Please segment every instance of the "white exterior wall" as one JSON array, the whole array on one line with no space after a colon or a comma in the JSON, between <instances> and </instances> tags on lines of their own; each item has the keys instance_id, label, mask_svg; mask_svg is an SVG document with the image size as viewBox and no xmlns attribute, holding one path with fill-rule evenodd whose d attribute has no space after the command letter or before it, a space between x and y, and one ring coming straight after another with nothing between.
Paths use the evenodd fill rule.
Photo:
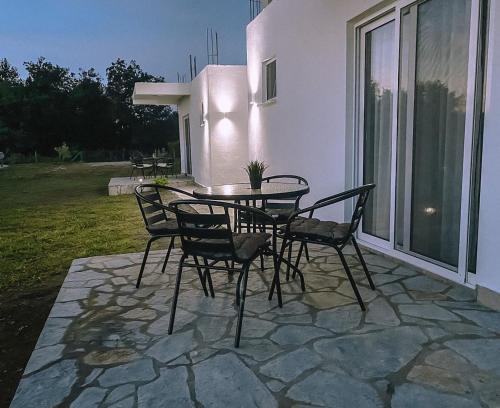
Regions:
<instances>
[{"instance_id":1,"label":"white exterior wall","mask_svg":"<svg viewBox=\"0 0 500 408\"><path fill-rule=\"evenodd\" d=\"M178 106L180 138L182 162L182 171L186 172L186 160L184 126L184 118L187 113L190 117L192 172L196 182L202 185L207 186L245 181L246 177L243 168L248 160L248 144L247 140L248 118L248 105L247 72L245 66L208 66L191 82L191 96L182 99ZM200 126L201 108L202 101L205 109L205 124Z\"/></svg>"},{"instance_id":2,"label":"white exterior wall","mask_svg":"<svg viewBox=\"0 0 500 408\"><path fill-rule=\"evenodd\" d=\"M208 70L209 96L208 115L211 149L211 164L212 176L211 185L224 184L243 182L249 180L243 168L248 163L248 102L247 71L245 66L209 66Z\"/></svg>"},{"instance_id":3,"label":"white exterior wall","mask_svg":"<svg viewBox=\"0 0 500 408\"><path fill-rule=\"evenodd\" d=\"M250 100L249 117L249 158L264 160L270 165L269 174L292 173L304 176L311 183L311 193L303 200L309 202L350 187L352 182L353 136L352 102L354 40L352 24L393 2L364 0L336 1L328 0L274 0L247 28L247 53ZM477 275L470 280L500 294L500 265L498 259L500 220L500 140L498 132L500 128L500 0L491 0L488 52L488 73L486 87L486 102L478 247ZM275 103L262 104L263 62L271 58L277 59L277 99ZM343 208L338 208L327 215L340 219L345 218ZM397 251L391 251L391 255L397 255Z\"/></svg>"},{"instance_id":4,"label":"white exterior wall","mask_svg":"<svg viewBox=\"0 0 500 408\"><path fill-rule=\"evenodd\" d=\"M499 252L500 246L498 238L500 230L500 136L500 17L500 4L498 0L492 0L490 14L490 22L486 92L485 122L483 148L482 173L478 247L477 268L477 283L496 292L500 293L500 275Z\"/></svg>"},{"instance_id":5,"label":"white exterior wall","mask_svg":"<svg viewBox=\"0 0 500 408\"><path fill-rule=\"evenodd\" d=\"M249 152L252 159L264 160L269 166L268 174L288 173L301 175L309 181L312 193L304 197L304 203L310 203L318 199L344 190L346 185L346 89L347 21L380 2L364 0L336 1L327 0L274 0L247 28L247 56L250 98L251 102L249 114ZM262 93L263 61L276 57L277 62L277 103L262 104ZM339 220L344 218L344 207L339 205L328 214Z\"/></svg>"}]
</instances>

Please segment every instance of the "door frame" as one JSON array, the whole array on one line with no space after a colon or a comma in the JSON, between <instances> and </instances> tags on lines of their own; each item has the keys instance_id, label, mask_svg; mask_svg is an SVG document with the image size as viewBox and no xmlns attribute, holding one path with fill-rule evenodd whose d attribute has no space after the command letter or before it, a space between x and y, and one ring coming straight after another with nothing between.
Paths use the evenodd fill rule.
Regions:
<instances>
[{"instance_id":1,"label":"door frame","mask_svg":"<svg viewBox=\"0 0 500 408\"><path fill-rule=\"evenodd\" d=\"M186 175L192 175L192 160L191 139L190 118L190 114L185 114L182 118L184 138L185 160L185 171ZM186 120L187 122L187 128L186 125Z\"/></svg>"},{"instance_id":2,"label":"door frame","mask_svg":"<svg viewBox=\"0 0 500 408\"><path fill-rule=\"evenodd\" d=\"M427 258L420 257L416 254L404 252L396 248L395 236L396 204L397 197L396 192L398 126L399 112L399 89L401 37L401 16L402 10L410 6L433 0L400 0L397 4L384 7L376 13L362 19L353 25L354 31L354 99L353 171L355 184L362 181L362 160L364 128L363 120L364 92L364 42L361 35L372 29L385 24L391 20L395 21L395 44L393 88L395 92L393 99L391 158L391 184L390 237L388 241L358 231L357 235L360 242L367 247L454 281L471 286L475 283L477 275L468 272L467 260L468 256L468 239L470 208L470 197L474 127L474 122L476 115L475 103L477 90L477 54L480 37L480 12L481 0L471 0L467 89L466 116L464 134L464 145L462 175L462 185L459 252L458 268L453 270Z\"/></svg>"},{"instance_id":3,"label":"door frame","mask_svg":"<svg viewBox=\"0 0 500 408\"><path fill-rule=\"evenodd\" d=\"M392 9L379 14L376 18L371 18L370 21L357 25L356 30L357 51L356 60L357 72L355 77L358 84L356 88L358 96L357 95L356 123L355 127L356 131L355 146L355 179L361 185L363 180L364 127L365 67L365 44L364 37L367 33L387 24L393 21L395 22L394 33L394 41L395 49L399 50L399 31L398 24L394 10ZM399 71L398 56L399 52L395 52L393 61L392 62L394 75L392 81L392 88L395 92L392 99L391 145L391 158L390 171L391 175L390 186L391 196L390 201L391 205L389 225L389 240L378 237L362 232L362 225L358 232L358 238L364 242L368 242L379 247L388 249L392 248L391 243L394 239L395 212L392 209L392 204L396 181L394 172L396 163L395 156L395 140L397 137L397 104L398 99L397 95Z\"/></svg>"}]
</instances>

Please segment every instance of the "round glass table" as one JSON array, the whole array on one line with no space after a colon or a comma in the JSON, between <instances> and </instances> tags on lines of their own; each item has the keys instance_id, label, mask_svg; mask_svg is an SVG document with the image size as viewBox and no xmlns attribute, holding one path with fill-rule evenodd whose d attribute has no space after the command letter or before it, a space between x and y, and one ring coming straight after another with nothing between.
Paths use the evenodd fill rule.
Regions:
<instances>
[{"instance_id":1,"label":"round glass table","mask_svg":"<svg viewBox=\"0 0 500 408\"><path fill-rule=\"evenodd\" d=\"M221 185L210 187L202 187L194 189L193 194L196 198L203 199L237 201L245 201L249 202L254 201L278 199L293 199L304 195L310 192L309 185L295 183L263 182L260 190L251 189L250 183L244 183Z\"/></svg>"}]
</instances>

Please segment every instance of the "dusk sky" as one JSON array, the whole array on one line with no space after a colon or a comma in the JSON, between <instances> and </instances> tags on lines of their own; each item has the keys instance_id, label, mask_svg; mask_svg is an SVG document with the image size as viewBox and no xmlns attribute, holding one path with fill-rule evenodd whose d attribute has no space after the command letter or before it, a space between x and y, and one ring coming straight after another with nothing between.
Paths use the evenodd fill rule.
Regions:
<instances>
[{"instance_id":1,"label":"dusk sky","mask_svg":"<svg viewBox=\"0 0 500 408\"><path fill-rule=\"evenodd\" d=\"M134 59L147 72L165 77L169 81L177 81L177 72L189 75L189 53L197 56L198 70L207 64L206 45L206 28L210 27L218 31L220 37L219 54L219 64L246 64L245 29L249 19L248 0L42 0L0 0L0 58L6 58L25 76L23 61L35 60L40 56L46 57L49 61L68 68L75 72L80 68L94 67L105 79L105 69L119 57L127 60Z\"/></svg>"}]
</instances>

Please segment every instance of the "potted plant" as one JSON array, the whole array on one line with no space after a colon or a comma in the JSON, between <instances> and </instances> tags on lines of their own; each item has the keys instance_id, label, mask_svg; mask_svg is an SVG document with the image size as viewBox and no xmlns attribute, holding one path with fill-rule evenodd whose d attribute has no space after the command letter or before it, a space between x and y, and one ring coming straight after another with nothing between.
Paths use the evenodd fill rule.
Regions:
<instances>
[{"instance_id":1,"label":"potted plant","mask_svg":"<svg viewBox=\"0 0 500 408\"><path fill-rule=\"evenodd\" d=\"M262 184L262 180L263 174L267 168L264 162L256 160L250 162L246 165L245 169L249 177L250 183L252 189L260 189Z\"/></svg>"}]
</instances>

